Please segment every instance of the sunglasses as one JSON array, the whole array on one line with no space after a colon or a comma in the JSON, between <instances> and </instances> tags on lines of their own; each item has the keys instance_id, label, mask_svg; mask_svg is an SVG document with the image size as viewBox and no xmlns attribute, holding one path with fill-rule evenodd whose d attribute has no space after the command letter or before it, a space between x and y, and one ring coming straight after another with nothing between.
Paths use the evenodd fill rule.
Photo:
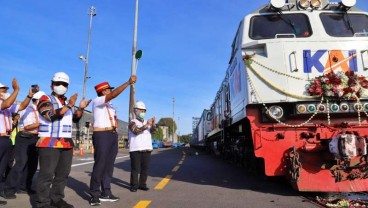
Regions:
<instances>
[{"instance_id":1,"label":"sunglasses","mask_svg":"<svg viewBox=\"0 0 368 208\"><path fill-rule=\"evenodd\" d=\"M61 86L68 87L68 83L62 82L58 82L60 81L56 82L53 82L53 85L58 86L63 85Z\"/></svg>"}]
</instances>

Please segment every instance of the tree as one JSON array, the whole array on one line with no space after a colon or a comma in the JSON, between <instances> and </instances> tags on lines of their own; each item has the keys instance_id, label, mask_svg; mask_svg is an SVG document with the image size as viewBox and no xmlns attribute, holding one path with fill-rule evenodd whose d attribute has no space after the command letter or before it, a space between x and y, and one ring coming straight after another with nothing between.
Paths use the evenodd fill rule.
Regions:
<instances>
[{"instance_id":1,"label":"tree","mask_svg":"<svg viewBox=\"0 0 368 208\"><path fill-rule=\"evenodd\" d=\"M192 135L193 134L189 134L187 135L181 135L180 140L180 142L185 143L189 143L191 139Z\"/></svg>"},{"instance_id":2,"label":"tree","mask_svg":"<svg viewBox=\"0 0 368 208\"><path fill-rule=\"evenodd\" d=\"M154 138L160 141L163 141L163 133L162 129L158 127L156 132L153 134L152 133L152 138Z\"/></svg>"},{"instance_id":3,"label":"tree","mask_svg":"<svg viewBox=\"0 0 368 208\"><path fill-rule=\"evenodd\" d=\"M173 122L174 124L174 132L176 131L177 127L175 121L174 123L172 118L161 118L157 124L159 126L167 126L169 130L169 134L172 135L173 133Z\"/></svg>"}]
</instances>

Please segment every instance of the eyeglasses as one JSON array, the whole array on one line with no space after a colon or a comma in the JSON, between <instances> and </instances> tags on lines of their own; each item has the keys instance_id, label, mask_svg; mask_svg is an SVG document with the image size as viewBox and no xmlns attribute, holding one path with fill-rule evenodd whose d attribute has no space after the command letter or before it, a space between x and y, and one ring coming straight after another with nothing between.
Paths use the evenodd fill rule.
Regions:
<instances>
[{"instance_id":1,"label":"eyeglasses","mask_svg":"<svg viewBox=\"0 0 368 208\"><path fill-rule=\"evenodd\" d=\"M68 87L68 83L57 81L59 82L53 82L53 85L58 86L63 85L64 87Z\"/></svg>"}]
</instances>

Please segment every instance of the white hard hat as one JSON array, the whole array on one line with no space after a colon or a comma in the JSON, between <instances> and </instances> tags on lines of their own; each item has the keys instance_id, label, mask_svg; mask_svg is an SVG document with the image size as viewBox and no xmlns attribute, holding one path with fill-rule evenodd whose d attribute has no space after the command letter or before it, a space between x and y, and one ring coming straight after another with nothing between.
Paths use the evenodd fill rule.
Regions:
<instances>
[{"instance_id":1,"label":"white hard hat","mask_svg":"<svg viewBox=\"0 0 368 208\"><path fill-rule=\"evenodd\" d=\"M41 91L39 91L35 93L32 97L32 99L40 99L44 94L45 96L45 92Z\"/></svg>"},{"instance_id":2,"label":"white hard hat","mask_svg":"<svg viewBox=\"0 0 368 208\"><path fill-rule=\"evenodd\" d=\"M58 72L56 73L55 73L52 79L53 82L64 82L69 84L69 77L66 73L62 72Z\"/></svg>"},{"instance_id":3,"label":"white hard hat","mask_svg":"<svg viewBox=\"0 0 368 208\"><path fill-rule=\"evenodd\" d=\"M342 0L341 2L344 6L348 7L352 7L356 4L356 0Z\"/></svg>"},{"instance_id":4,"label":"white hard hat","mask_svg":"<svg viewBox=\"0 0 368 208\"><path fill-rule=\"evenodd\" d=\"M134 106L135 109L141 109L146 110L145 104L141 101L137 101Z\"/></svg>"},{"instance_id":5,"label":"white hard hat","mask_svg":"<svg viewBox=\"0 0 368 208\"><path fill-rule=\"evenodd\" d=\"M4 85L5 84L0 83L0 88L4 88L8 89L10 88Z\"/></svg>"}]
</instances>

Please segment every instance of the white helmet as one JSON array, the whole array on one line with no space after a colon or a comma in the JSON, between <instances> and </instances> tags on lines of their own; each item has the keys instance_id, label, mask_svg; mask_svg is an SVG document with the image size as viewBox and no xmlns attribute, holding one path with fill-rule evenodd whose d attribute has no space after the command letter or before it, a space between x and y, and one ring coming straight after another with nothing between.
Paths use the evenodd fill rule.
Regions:
<instances>
[{"instance_id":1,"label":"white helmet","mask_svg":"<svg viewBox=\"0 0 368 208\"><path fill-rule=\"evenodd\" d=\"M56 73L55 73L52 79L53 82L64 82L69 84L69 77L66 73L62 72L58 72Z\"/></svg>"},{"instance_id":2,"label":"white helmet","mask_svg":"<svg viewBox=\"0 0 368 208\"><path fill-rule=\"evenodd\" d=\"M32 97L32 99L40 99L43 95L47 94L46 93L42 91L39 91L35 93Z\"/></svg>"},{"instance_id":3,"label":"white helmet","mask_svg":"<svg viewBox=\"0 0 368 208\"><path fill-rule=\"evenodd\" d=\"M146 110L145 104L141 101L137 101L134 106L135 109L139 109Z\"/></svg>"},{"instance_id":4,"label":"white helmet","mask_svg":"<svg viewBox=\"0 0 368 208\"><path fill-rule=\"evenodd\" d=\"M4 85L5 84L0 83L0 88L3 88L8 89L10 88Z\"/></svg>"}]
</instances>

